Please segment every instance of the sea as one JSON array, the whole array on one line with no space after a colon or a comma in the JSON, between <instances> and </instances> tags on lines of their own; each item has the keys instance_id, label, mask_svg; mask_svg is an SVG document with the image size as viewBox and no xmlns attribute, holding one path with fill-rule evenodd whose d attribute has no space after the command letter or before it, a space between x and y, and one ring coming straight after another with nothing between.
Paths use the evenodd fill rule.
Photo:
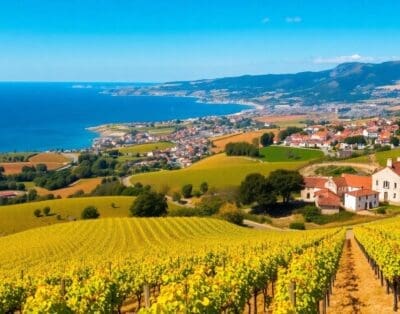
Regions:
<instances>
[{"instance_id":1,"label":"sea","mask_svg":"<svg viewBox=\"0 0 400 314\"><path fill-rule=\"evenodd\" d=\"M94 138L99 136L86 128L109 123L151 122L200 117L215 115L224 115L236 113L246 109L246 106L233 104L215 104L199 103L195 98L181 97L139 96L114 96L104 93L106 89L123 86L139 86L138 84L104 83L0 83L0 152L29 152L53 150L76 150L90 147Z\"/></svg>"}]
</instances>

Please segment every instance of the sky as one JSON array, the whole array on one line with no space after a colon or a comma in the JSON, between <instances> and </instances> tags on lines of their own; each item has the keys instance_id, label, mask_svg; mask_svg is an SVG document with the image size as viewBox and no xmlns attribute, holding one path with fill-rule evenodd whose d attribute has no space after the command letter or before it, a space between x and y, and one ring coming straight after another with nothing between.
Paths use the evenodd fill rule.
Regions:
<instances>
[{"instance_id":1,"label":"sky","mask_svg":"<svg viewBox=\"0 0 400 314\"><path fill-rule=\"evenodd\" d=\"M352 61L367 62L380 62L400 59L400 0L302 0L86 0L0 0L0 81L82 81L157 82L221 77L247 74L288 73L331 68L340 63Z\"/></svg>"}]
</instances>

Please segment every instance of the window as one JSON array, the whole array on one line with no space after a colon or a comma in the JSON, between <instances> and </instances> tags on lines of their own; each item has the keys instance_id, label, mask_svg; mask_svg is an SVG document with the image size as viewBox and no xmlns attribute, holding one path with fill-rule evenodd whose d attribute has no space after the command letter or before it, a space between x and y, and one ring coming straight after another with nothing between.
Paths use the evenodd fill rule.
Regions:
<instances>
[{"instance_id":1,"label":"window","mask_svg":"<svg viewBox=\"0 0 400 314\"><path fill-rule=\"evenodd\" d=\"M310 193L307 193L307 194L306 198L309 199L310 199Z\"/></svg>"},{"instance_id":2,"label":"window","mask_svg":"<svg viewBox=\"0 0 400 314\"><path fill-rule=\"evenodd\" d=\"M393 196L394 200L396 197L396 193L394 193Z\"/></svg>"},{"instance_id":3,"label":"window","mask_svg":"<svg viewBox=\"0 0 400 314\"><path fill-rule=\"evenodd\" d=\"M383 187L387 189L391 188L390 187L390 185L389 181L384 181L383 183Z\"/></svg>"},{"instance_id":4,"label":"window","mask_svg":"<svg viewBox=\"0 0 400 314\"><path fill-rule=\"evenodd\" d=\"M376 186L380 185L379 184L379 181L377 179L376 181Z\"/></svg>"}]
</instances>

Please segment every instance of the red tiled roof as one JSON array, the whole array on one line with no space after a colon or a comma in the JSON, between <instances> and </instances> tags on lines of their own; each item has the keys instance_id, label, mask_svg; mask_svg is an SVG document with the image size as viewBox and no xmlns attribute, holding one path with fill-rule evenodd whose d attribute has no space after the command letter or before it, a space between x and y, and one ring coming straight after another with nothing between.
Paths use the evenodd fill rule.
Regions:
<instances>
[{"instance_id":1,"label":"red tiled roof","mask_svg":"<svg viewBox=\"0 0 400 314\"><path fill-rule=\"evenodd\" d=\"M399 175L400 175L400 162L393 162L392 170Z\"/></svg>"},{"instance_id":2,"label":"red tiled roof","mask_svg":"<svg viewBox=\"0 0 400 314\"><path fill-rule=\"evenodd\" d=\"M349 174L342 174L342 176L345 180L347 186L352 187L363 188L367 188L365 189L371 188L372 184L372 177L370 176L364 176Z\"/></svg>"},{"instance_id":3,"label":"red tiled roof","mask_svg":"<svg viewBox=\"0 0 400 314\"><path fill-rule=\"evenodd\" d=\"M350 192L345 193L356 197L367 196L378 194L380 193L369 189L359 189L361 190L357 190Z\"/></svg>"},{"instance_id":4,"label":"red tiled roof","mask_svg":"<svg viewBox=\"0 0 400 314\"><path fill-rule=\"evenodd\" d=\"M333 180L337 187L343 187L347 186L347 183L344 177L335 177L331 180Z\"/></svg>"},{"instance_id":5,"label":"red tiled roof","mask_svg":"<svg viewBox=\"0 0 400 314\"><path fill-rule=\"evenodd\" d=\"M304 179L305 187L310 188L321 188L321 189L325 187L325 183L327 182L327 179L320 177L307 177L305 178Z\"/></svg>"},{"instance_id":6,"label":"red tiled roof","mask_svg":"<svg viewBox=\"0 0 400 314\"><path fill-rule=\"evenodd\" d=\"M328 190L322 190L315 193L315 194L317 197L317 202L318 206L330 206L339 207L341 206L340 197Z\"/></svg>"}]
</instances>

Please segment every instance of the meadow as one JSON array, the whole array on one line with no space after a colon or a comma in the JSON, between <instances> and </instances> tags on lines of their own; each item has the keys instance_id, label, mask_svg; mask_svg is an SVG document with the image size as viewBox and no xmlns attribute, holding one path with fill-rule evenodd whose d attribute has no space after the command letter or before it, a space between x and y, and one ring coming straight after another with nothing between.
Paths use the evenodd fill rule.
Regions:
<instances>
[{"instance_id":1,"label":"meadow","mask_svg":"<svg viewBox=\"0 0 400 314\"><path fill-rule=\"evenodd\" d=\"M129 154L133 155L138 154L143 154L157 150L163 150L169 148L174 147L174 144L170 142L157 142L153 143L150 143L135 145L128 146L120 148L118 148L119 152L123 154Z\"/></svg>"},{"instance_id":2,"label":"meadow","mask_svg":"<svg viewBox=\"0 0 400 314\"><path fill-rule=\"evenodd\" d=\"M254 139L260 139L261 135L265 133L273 132L276 138L280 130L276 129L262 129L260 130L247 132L245 133L241 133L231 134L223 136L213 138L209 139L212 141L213 146L212 151L215 153L219 153L224 151L225 149L226 144L230 143L231 142L245 142L252 143Z\"/></svg>"},{"instance_id":3,"label":"meadow","mask_svg":"<svg viewBox=\"0 0 400 314\"><path fill-rule=\"evenodd\" d=\"M296 148L281 146L271 146L260 149L260 153L261 157L264 161L271 162L291 162L308 161L322 158L324 155L322 151L318 149L310 149Z\"/></svg>"},{"instance_id":4,"label":"meadow","mask_svg":"<svg viewBox=\"0 0 400 314\"><path fill-rule=\"evenodd\" d=\"M10 234L33 228L45 226L68 221L75 219L80 219L80 215L83 209L88 206L95 206L98 210L100 214L100 218L113 217L126 217L130 215L129 209L135 199L133 197L117 196L93 197L78 198L60 199L37 202L33 202L14 205L0 206L0 235ZM33 213L36 209L42 209L47 206L51 208L50 216L35 217ZM61 220L57 219L57 215L61 215Z\"/></svg>"},{"instance_id":5,"label":"meadow","mask_svg":"<svg viewBox=\"0 0 400 314\"><path fill-rule=\"evenodd\" d=\"M365 155L348 159L349 162L365 163L369 163L373 159L374 159L378 162L381 167L386 166L387 160L388 158L392 158L394 162L395 161L397 160L397 157L400 157L400 148L397 148L386 151L377 152L372 154L372 159L370 155Z\"/></svg>"},{"instance_id":6,"label":"meadow","mask_svg":"<svg viewBox=\"0 0 400 314\"><path fill-rule=\"evenodd\" d=\"M261 160L243 157L229 157L224 154L217 154L200 161L187 168L170 171L162 171L138 174L131 177L131 183L139 182L143 184L148 184L159 190L169 188L169 193L175 191L179 191L184 184L193 184L194 189L198 189L202 182L207 182L209 187L220 188L227 188L239 185L246 175L257 172L267 175L272 171L279 169L297 169L306 164L304 161L278 162L262 162Z\"/></svg>"},{"instance_id":7,"label":"meadow","mask_svg":"<svg viewBox=\"0 0 400 314\"><path fill-rule=\"evenodd\" d=\"M44 195L53 194L55 197L59 196L62 198L66 198L70 196L76 192L82 190L86 194L92 192L101 182L103 178L91 178L87 179L81 179L75 182L71 185L65 188L53 190L51 191L41 187L35 186L30 182L25 183L27 188L35 188L39 195L44 196Z\"/></svg>"}]
</instances>

